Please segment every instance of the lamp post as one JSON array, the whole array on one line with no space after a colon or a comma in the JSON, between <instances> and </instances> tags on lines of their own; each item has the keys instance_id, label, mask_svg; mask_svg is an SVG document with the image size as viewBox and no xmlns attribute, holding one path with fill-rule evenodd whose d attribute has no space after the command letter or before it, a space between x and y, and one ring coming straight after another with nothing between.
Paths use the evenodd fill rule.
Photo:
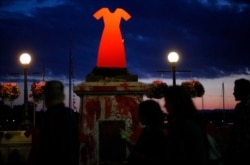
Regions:
<instances>
[{"instance_id":1,"label":"lamp post","mask_svg":"<svg viewBox=\"0 0 250 165\"><path fill-rule=\"evenodd\" d=\"M178 53L174 52L170 52L167 57L169 62L171 63L172 71L173 85L174 86L176 86L176 63L178 62L179 58L179 57Z\"/></svg>"},{"instance_id":2,"label":"lamp post","mask_svg":"<svg viewBox=\"0 0 250 165\"><path fill-rule=\"evenodd\" d=\"M28 101L28 96L27 81L28 67L31 61L31 56L27 53L23 53L22 55L21 53L20 59L19 57L20 62L23 66L24 80L24 96L23 94L24 100L24 120L22 124L23 127L28 128L30 125L31 127L31 121L29 119Z\"/></svg>"}]
</instances>

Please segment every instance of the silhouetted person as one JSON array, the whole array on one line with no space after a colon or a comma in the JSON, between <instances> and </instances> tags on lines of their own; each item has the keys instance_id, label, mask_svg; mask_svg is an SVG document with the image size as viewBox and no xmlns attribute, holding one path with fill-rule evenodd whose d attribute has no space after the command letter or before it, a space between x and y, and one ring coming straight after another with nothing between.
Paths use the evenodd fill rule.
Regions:
<instances>
[{"instance_id":1,"label":"silhouetted person","mask_svg":"<svg viewBox=\"0 0 250 165\"><path fill-rule=\"evenodd\" d=\"M129 165L135 165L142 164L146 165L148 164L153 165L157 165L166 164L166 138L163 127L164 123L163 119L164 119L163 113L159 105L156 101L152 100L148 100L141 102L139 105L138 111L138 115L140 122L144 127L141 134L135 144L135 145L130 148L130 155L128 156L127 163Z\"/></svg>"},{"instance_id":2,"label":"silhouetted person","mask_svg":"<svg viewBox=\"0 0 250 165\"><path fill-rule=\"evenodd\" d=\"M166 89L164 99L165 97L165 106L168 113L168 118L167 131L168 129L167 140L168 144L167 145L168 152L167 156L168 160L166 163L168 165L179 165L183 164L202 165L207 165L208 161L208 142L203 122L191 98L181 86L171 86Z\"/></svg>"},{"instance_id":3,"label":"silhouetted person","mask_svg":"<svg viewBox=\"0 0 250 165\"><path fill-rule=\"evenodd\" d=\"M47 109L44 114L44 119L42 127L41 125L40 138L39 148L38 155L38 165L56 164L77 165L79 161L79 146L78 127L78 123L73 110L67 107L65 107L64 102L65 95L64 94L64 87L61 82L56 80L47 81L44 89L44 97L45 105Z\"/></svg>"},{"instance_id":4,"label":"silhouetted person","mask_svg":"<svg viewBox=\"0 0 250 165\"><path fill-rule=\"evenodd\" d=\"M250 164L250 108L248 104L250 93L250 81L242 78L240 79L235 80L234 87L234 91L233 95L234 95L236 101L238 101L238 102L235 107L234 114L234 118L230 140L229 144L229 148L227 150L228 154L227 152L225 163L226 165L235 164Z\"/></svg>"}]
</instances>

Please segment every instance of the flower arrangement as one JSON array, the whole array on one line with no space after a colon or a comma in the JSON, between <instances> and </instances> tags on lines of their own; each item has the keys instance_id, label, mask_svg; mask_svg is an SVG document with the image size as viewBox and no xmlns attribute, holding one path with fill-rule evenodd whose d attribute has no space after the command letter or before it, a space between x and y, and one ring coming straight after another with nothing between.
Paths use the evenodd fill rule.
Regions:
<instances>
[{"instance_id":1,"label":"flower arrangement","mask_svg":"<svg viewBox=\"0 0 250 165\"><path fill-rule=\"evenodd\" d=\"M205 91L203 86L199 81L195 80L189 80L191 81L186 81L182 82L181 86L189 93L192 98L197 97L202 97L204 95Z\"/></svg>"},{"instance_id":2,"label":"flower arrangement","mask_svg":"<svg viewBox=\"0 0 250 165\"><path fill-rule=\"evenodd\" d=\"M2 100L7 101L12 101L18 98L21 92L20 93L20 89L17 83L13 82L9 82L7 83L1 83L0 86L0 96Z\"/></svg>"},{"instance_id":3,"label":"flower arrangement","mask_svg":"<svg viewBox=\"0 0 250 165\"><path fill-rule=\"evenodd\" d=\"M46 82L44 81L39 81L41 82L36 82L32 83L31 87L32 95L29 96L32 97L33 97L33 101L38 103L39 102L43 100L44 98L43 87L45 86Z\"/></svg>"},{"instance_id":4,"label":"flower arrangement","mask_svg":"<svg viewBox=\"0 0 250 165\"><path fill-rule=\"evenodd\" d=\"M148 88L147 97L152 98L156 98L158 99L163 97L166 89L168 88L168 86L165 82L158 80L153 81L151 84L149 84Z\"/></svg>"}]
</instances>

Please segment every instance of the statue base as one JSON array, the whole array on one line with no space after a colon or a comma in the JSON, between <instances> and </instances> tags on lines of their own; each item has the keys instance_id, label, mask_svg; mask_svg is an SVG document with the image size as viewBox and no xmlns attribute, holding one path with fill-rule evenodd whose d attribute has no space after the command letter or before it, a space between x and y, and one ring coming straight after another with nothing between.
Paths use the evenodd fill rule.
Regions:
<instances>
[{"instance_id":1,"label":"statue base","mask_svg":"<svg viewBox=\"0 0 250 165\"><path fill-rule=\"evenodd\" d=\"M104 81L121 82L136 82L138 81L138 77L137 75L133 75L128 72L127 68L105 68L95 67L90 74L87 75L85 79L86 82L96 82L106 80Z\"/></svg>"}]
</instances>

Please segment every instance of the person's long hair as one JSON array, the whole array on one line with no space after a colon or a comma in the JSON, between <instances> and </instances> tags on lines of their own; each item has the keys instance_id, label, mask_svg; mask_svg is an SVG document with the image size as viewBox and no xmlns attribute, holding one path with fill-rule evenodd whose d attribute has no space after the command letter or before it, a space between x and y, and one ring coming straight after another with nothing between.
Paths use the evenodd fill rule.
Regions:
<instances>
[{"instance_id":1,"label":"person's long hair","mask_svg":"<svg viewBox=\"0 0 250 165\"><path fill-rule=\"evenodd\" d=\"M156 101L152 100L145 100L139 104L138 110L139 114L139 118L141 119L142 124L146 124L145 125L158 128L163 127L164 121L163 122L164 118L163 113L160 106Z\"/></svg>"},{"instance_id":2,"label":"person's long hair","mask_svg":"<svg viewBox=\"0 0 250 165\"><path fill-rule=\"evenodd\" d=\"M165 97L166 104L171 104L172 109L170 113L169 111L169 117L181 118L186 119L195 117L196 118L198 114L198 112L194 104L192 99L188 93L180 86L169 86L166 90L164 97Z\"/></svg>"}]
</instances>

